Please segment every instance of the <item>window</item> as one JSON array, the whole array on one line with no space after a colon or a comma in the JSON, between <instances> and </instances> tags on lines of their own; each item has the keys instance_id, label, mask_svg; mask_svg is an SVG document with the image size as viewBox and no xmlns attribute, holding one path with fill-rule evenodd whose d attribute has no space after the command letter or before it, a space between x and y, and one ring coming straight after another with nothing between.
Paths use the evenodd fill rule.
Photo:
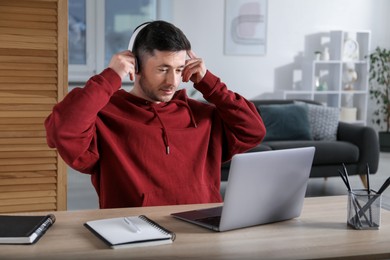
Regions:
<instances>
[{"instance_id":1,"label":"window","mask_svg":"<svg viewBox=\"0 0 390 260\"><path fill-rule=\"evenodd\" d=\"M69 53L69 82L86 82L91 76L101 72L108 64L113 54L123 50L127 49L129 40L134 29L140 24L147 21L159 19L169 20L170 16L170 1L165 0L162 6L162 0L69 0L68 4L69 26L69 35L68 39Z\"/></svg>"},{"instance_id":2,"label":"window","mask_svg":"<svg viewBox=\"0 0 390 260\"><path fill-rule=\"evenodd\" d=\"M68 26L68 37L69 59L69 64L76 65L83 65L87 64L86 57L86 4L85 0L83 1L78 1L70 0L69 3Z\"/></svg>"}]
</instances>

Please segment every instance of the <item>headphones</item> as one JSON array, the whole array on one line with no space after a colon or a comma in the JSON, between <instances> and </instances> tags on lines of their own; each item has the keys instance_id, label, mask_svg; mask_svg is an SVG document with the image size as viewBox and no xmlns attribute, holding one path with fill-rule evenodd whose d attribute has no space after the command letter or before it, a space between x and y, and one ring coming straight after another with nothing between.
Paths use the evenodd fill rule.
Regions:
<instances>
[{"instance_id":1,"label":"headphones","mask_svg":"<svg viewBox=\"0 0 390 260\"><path fill-rule=\"evenodd\" d=\"M134 43L140 31L152 22L146 22L146 23L139 25L134 31L131 37L129 42L128 49L129 50L132 52L133 52ZM138 73L139 71L139 62L138 57L135 57L135 73Z\"/></svg>"}]
</instances>

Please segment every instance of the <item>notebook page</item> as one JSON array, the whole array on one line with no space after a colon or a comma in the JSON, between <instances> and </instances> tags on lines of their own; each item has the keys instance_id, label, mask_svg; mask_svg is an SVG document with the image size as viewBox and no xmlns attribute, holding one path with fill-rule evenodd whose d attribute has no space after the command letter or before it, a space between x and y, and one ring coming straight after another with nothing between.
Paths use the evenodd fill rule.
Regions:
<instances>
[{"instance_id":1,"label":"notebook page","mask_svg":"<svg viewBox=\"0 0 390 260\"><path fill-rule=\"evenodd\" d=\"M137 216L126 217L141 230L139 232L135 232L130 229L128 225L125 221L123 217L98 220L93 221L89 221L86 223L113 245L118 244L140 241L143 241L159 239L170 239L171 235L165 233L160 230L141 218Z\"/></svg>"}]
</instances>

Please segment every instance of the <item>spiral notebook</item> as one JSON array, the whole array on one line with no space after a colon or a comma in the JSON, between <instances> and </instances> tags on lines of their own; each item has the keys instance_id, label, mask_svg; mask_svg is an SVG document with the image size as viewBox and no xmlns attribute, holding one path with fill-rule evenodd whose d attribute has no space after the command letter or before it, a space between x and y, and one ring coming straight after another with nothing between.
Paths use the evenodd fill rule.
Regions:
<instances>
[{"instance_id":1,"label":"spiral notebook","mask_svg":"<svg viewBox=\"0 0 390 260\"><path fill-rule=\"evenodd\" d=\"M33 244L37 242L54 223L56 219L52 213L47 215L0 215L0 244Z\"/></svg>"},{"instance_id":2,"label":"spiral notebook","mask_svg":"<svg viewBox=\"0 0 390 260\"><path fill-rule=\"evenodd\" d=\"M172 243L175 239L175 233L168 230L144 215L134 216L114 218L104 219L89 221L84 224L88 229L113 249L122 248L146 246L159 245Z\"/></svg>"}]
</instances>

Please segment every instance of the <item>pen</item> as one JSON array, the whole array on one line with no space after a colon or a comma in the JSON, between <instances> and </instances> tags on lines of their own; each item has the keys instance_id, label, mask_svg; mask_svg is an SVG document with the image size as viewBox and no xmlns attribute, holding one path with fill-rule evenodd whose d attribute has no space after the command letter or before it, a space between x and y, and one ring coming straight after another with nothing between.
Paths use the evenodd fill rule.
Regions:
<instances>
[{"instance_id":1,"label":"pen","mask_svg":"<svg viewBox=\"0 0 390 260\"><path fill-rule=\"evenodd\" d=\"M366 166L367 170L366 172L367 190L368 195L370 195L371 191L370 184L370 175L369 177L370 173L369 165L367 162ZM372 210L370 206L369 211L370 222L372 225Z\"/></svg>"},{"instance_id":2,"label":"pen","mask_svg":"<svg viewBox=\"0 0 390 260\"><path fill-rule=\"evenodd\" d=\"M382 194L383 193L386 188L387 190L387 188L390 184L390 176L383 184L380 188L378 192L378 194Z\"/></svg>"},{"instance_id":3,"label":"pen","mask_svg":"<svg viewBox=\"0 0 390 260\"><path fill-rule=\"evenodd\" d=\"M338 170L339 174L347 188L348 191L351 191L349 185L346 180L343 173L342 174L341 170Z\"/></svg>"},{"instance_id":4,"label":"pen","mask_svg":"<svg viewBox=\"0 0 390 260\"><path fill-rule=\"evenodd\" d=\"M141 230L132 222L130 218L126 217L124 217L124 221L132 232L137 233L141 232Z\"/></svg>"},{"instance_id":5,"label":"pen","mask_svg":"<svg viewBox=\"0 0 390 260\"><path fill-rule=\"evenodd\" d=\"M352 191L349 180L349 178L348 174L347 169L344 163L342 163L343 168L344 170L344 174L346 175L344 175L346 183L347 183L348 190L351 191Z\"/></svg>"},{"instance_id":6,"label":"pen","mask_svg":"<svg viewBox=\"0 0 390 260\"><path fill-rule=\"evenodd\" d=\"M369 176L370 172L368 162L367 164L367 170L366 174L367 188L368 193L369 195L371 191L370 190L370 180Z\"/></svg>"}]
</instances>

